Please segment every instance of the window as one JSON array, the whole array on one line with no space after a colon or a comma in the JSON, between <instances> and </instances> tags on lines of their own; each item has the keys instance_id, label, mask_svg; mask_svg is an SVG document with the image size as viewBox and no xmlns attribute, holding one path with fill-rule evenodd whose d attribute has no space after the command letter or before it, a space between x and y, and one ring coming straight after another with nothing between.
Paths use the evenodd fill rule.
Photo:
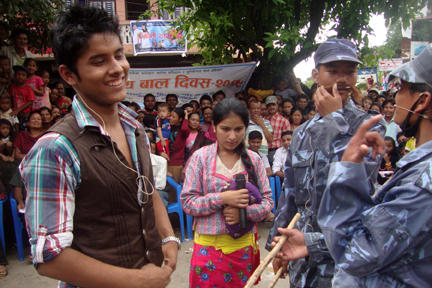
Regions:
<instances>
[{"instance_id":1,"label":"window","mask_svg":"<svg viewBox=\"0 0 432 288\"><path fill-rule=\"evenodd\" d=\"M162 19L165 20L171 20L176 19L185 12L188 8L182 7L176 7L174 13L172 14L167 13L167 11L162 11Z\"/></svg>"},{"instance_id":2,"label":"window","mask_svg":"<svg viewBox=\"0 0 432 288\"><path fill-rule=\"evenodd\" d=\"M92 7L102 8L106 10L110 16L116 15L114 14L116 13L115 6L115 1L97 0L88 0L88 5Z\"/></svg>"},{"instance_id":3,"label":"window","mask_svg":"<svg viewBox=\"0 0 432 288\"><path fill-rule=\"evenodd\" d=\"M149 5L146 1L140 0L127 0L125 1L126 15L126 20L137 20L141 14L142 14L149 9Z\"/></svg>"}]
</instances>

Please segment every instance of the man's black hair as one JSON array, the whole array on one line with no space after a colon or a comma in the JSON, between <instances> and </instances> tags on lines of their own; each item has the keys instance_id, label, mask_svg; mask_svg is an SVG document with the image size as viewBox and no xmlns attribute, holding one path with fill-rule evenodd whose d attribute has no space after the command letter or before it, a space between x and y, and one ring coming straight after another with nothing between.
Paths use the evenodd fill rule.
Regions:
<instances>
[{"instance_id":1,"label":"man's black hair","mask_svg":"<svg viewBox=\"0 0 432 288\"><path fill-rule=\"evenodd\" d=\"M428 92L432 93L432 87L428 86L427 84L421 83L411 83L411 87L410 85L409 89L412 95L415 92Z\"/></svg>"},{"instance_id":2,"label":"man's black hair","mask_svg":"<svg viewBox=\"0 0 432 288\"><path fill-rule=\"evenodd\" d=\"M293 133L293 131L287 130L288 131L284 131L281 135L281 139L283 136L289 135L292 135Z\"/></svg>"},{"instance_id":3,"label":"man's black hair","mask_svg":"<svg viewBox=\"0 0 432 288\"><path fill-rule=\"evenodd\" d=\"M215 100L216 95L221 94L225 97L223 98L226 98L226 94L221 90L220 90L216 92L212 95L213 100Z\"/></svg>"},{"instance_id":4,"label":"man's black hair","mask_svg":"<svg viewBox=\"0 0 432 288\"><path fill-rule=\"evenodd\" d=\"M307 99L305 100L309 101L309 99L306 94L299 94L301 95L297 95L297 101L298 101L302 98Z\"/></svg>"},{"instance_id":5,"label":"man's black hair","mask_svg":"<svg viewBox=\"0 0 432 288\"><path fill-rule=\"evenodd\" d=\"M144 96L144 101L145 101L147 97L151 97L155 98L155 96L153 94L149 93Z\"/></svg>"},{"instance_id":6,"label":"man's black hair","mask_svg":"<svg viewBox=\"0 0 432 288\"><path fill-rule=\"evenodd\" d=\"M53 27L51 34L53 51L58 66L64 65L80 79L77 70L77 62L79 58L88 47L88 41L94 34L101 33L113 34L119 37L121 43L119 22L117 18L113 18L103 9L78 5L74 5L69 7L68 11L60 12L55 21Z\"/></svg>"},{"instance_id":7,"label":"man's black hair","mask_svg":"<svg viewBox=\"0 0 432 288\"><path fill-rule=\"evenodd\" d=\"M396 104L395 99L391 98L386 98L386 100L382 103L382 107L383 109L385 105L389 103L390 103L394 106Z\"/></svg>"},{"instance_id":8,"label":"man's black hair","mask_svg":"<svg viewBox=\"0 0 432 288\"><path fill-rule=\"evenodd\" d=\"M213 101L213 100L209 95L205 94L201 96L199 101L200 107L203 100L207 100L210 101L211 104Z\"/></svg>"},{"instance_id":9,"label":"man's black hair","mask_svg":"<svg viewBox=\"0 0 432 288\"><path fill-rule=\"evenodd\" d=\"M146 114L143 120L143 123L145 127L151 127L151 125L153 125L156 119L156 116L152 114Z\"/></svg>"},{"instance_id":10,"label":"man's black hair","mask_svg":"<svg viewBox=\"0 0 432 288\"><path fill-rule=\"evenodd\" d=\"M178 96L175 94L169 94L167 95L166 96L166 101L168 101L168 98L173 97L175 97L178 102Z\"/></svg>"},{"instance_id":11,"label":"man's black hair","mask_svg":"<svg viewBox=\"0 0 432 288\"><path fill-rule=\"evenodd\" d=\"M255 131L250 132L248 136L248 139L251 140L258 139L262 140L263 139L263 135L259 131L255 130Z\"/></svg>"},{"instance_id":12,"label":"man's black hair","mask_svg":"<svg viewBox=\"0 0 432 288\"><path fill-rule=\"evenodd\" d=\"M186 103L184 104L180 107L184 110L189 107L189 108L193 108L192 104L188 103Z\"/></svg>"},{"instance_id":13,"label":"man's black hair","mask_svg":"<svg viewBox=\"0 0 432 288\"><path fill-rule=\"evenodd\" d=\"M0 55L0 61L4 60L8 60L9 62L10 63L11 63L9 58L5 55Z\"/></svg>"},{"instance_id":14,"label":"man's black hair","mask_svg":"<svg viewBox=\"0 0 432 288\"><path fill-rule=\"evenodd\" d=\"M20 28L16 28L18 29L14 29L11 34L11 39L15 39L18 36L22 34L25 34L28 38L29 36L29 32L27 30Z\"/></svg>"}]
</instances>

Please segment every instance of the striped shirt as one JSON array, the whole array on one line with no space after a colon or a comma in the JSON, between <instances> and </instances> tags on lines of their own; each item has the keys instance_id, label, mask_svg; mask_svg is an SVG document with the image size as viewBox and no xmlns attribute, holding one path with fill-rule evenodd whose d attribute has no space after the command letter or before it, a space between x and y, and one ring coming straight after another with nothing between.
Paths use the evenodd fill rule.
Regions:
<instances>
[{"instance_id":1,"label":"striped shirt","mask_svg":"<svg viewBox=\"0 0 432 288\"><path fill-rule=\"evenodd\" d=\"M270 121L271 126L273 129L273 134L274 138L273 142L269 143L269 144L268 148L271 149L276 148L280 148L282 145L282 141L281 136L284 131L286 131L290 130L290 124L288 120L284 117L277 113L273 116L268 116L266 119Z\"/></svg>"},{"instance_id":2,"label":"striped shirt","mask_svg":"<svg viewBox=\"0 0 432 288\"><path fill-rule=\"evenodd\" d=\"M71 246L73 238L73 217L75 210L75 192L81 183L81 171L79 155L69 140L63 135L53 132L43 135L25 157L20 165L20 172L28 192L25 209L27 224L34 264L43 263L55 257L63 250ZM140 168L136 144L135 131L138 128L144 129L134 118L136 113L119 103L118 108L119 118L123 127L130 150L135 169L139 172ZM102 135L109 136L107 132L103 129L82 104L75 98L71 106L75 113L78 126L82 129L87 126L98 127ZM142 196L137 189L137 197Z\"/></svg>"}]
</instances>

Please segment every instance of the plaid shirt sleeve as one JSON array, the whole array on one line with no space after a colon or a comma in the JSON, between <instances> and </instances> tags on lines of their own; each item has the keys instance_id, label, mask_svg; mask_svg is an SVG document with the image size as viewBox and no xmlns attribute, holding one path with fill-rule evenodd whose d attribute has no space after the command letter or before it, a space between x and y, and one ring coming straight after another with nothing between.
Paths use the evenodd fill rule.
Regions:
<instances>
[{"instance_id":1,"label":"plaid shirt sleeve","mask_svg":"<svg viewBox=\"0 0 432 288\"><path fill-rule=\"evenodd\" d=\"M71 245L73 238L73 218L75 207L75 190L80 181L80 168L78 154L68 139L56 133L50 133L43 136L34 146L25 157L19 167L23 181L27 190L27 196L25 210L26 224L29 235L34 264L43 263L55 257L63 250Z\"/></svg>"}]
</instances>

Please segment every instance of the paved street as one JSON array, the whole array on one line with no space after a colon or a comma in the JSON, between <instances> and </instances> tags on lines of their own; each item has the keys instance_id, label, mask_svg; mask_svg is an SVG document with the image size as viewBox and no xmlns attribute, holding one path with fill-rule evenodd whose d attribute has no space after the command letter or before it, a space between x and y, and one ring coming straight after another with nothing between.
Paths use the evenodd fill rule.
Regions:
<instances>
[{"instance_id":1,"label":"paved street","mask_svg":"<svg viewBox=\"0 0 432 288\"><path fill-rule=\"evenodd\" d=\"M0 281L0 287L5 288L21 288L25 287L40 288L56 288L58 281L45 277L39 276L27 258L29 251L29 247L25 251L25 259L22 263L18 259L18 255L16 250L12 251L7 251L7 258L10 264L8 267L9 275L4 279ZM168 288L179 288L188 287L189 266L192 253L186 253L193 245L193 241L187 241L182 244L182 249L179 253L177 268L171 278L171 282ZM261 253L261 259L264 259L268 252L263 247L271 225L270 223L259 223L258 227L259 229ZM271 267L267 267L266 271L262 274L262 281L255 287L262 288L267 287L273 277L273 271ZM283 279L277 282L275 287L280 288L289 288L289 280ZM180 231L176 231L177 237L180 237Z\"/></svg>"}]
</instances>

